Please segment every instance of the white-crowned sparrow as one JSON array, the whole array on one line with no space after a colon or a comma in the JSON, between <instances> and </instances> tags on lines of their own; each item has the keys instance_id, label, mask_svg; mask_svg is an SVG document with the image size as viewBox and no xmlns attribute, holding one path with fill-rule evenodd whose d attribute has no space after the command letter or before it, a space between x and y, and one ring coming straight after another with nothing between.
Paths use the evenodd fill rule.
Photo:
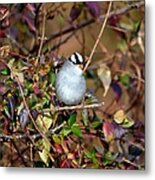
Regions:
<instances>
[{"instance_id":1,"label":"white-crowned sparrow","mask_svg":"<svg viewBox=\"0 0 155 180\"><path fill-rule=\"evenodd\" d=\"M59 100L66 104L67 105L75 105L79 104L82 100L85 94L86 90L86 82L84 78L82 69L77 65L79 65L84 63L84 59L83 58L79 53L75 52L67 59L61 68L56 77L56 87L55 85L56 90L56 94Z\"/></svg>"}]
</instances>

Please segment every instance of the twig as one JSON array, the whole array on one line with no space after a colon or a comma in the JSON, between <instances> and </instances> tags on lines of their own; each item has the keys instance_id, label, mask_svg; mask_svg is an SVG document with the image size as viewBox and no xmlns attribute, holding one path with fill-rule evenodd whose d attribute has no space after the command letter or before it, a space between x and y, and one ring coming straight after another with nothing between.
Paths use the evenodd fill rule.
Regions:
<instances>
[{"instance_id":1,"label":"twig","mask_svg":"<svg viewBox=\"0 0 155 180\"><path fill-rule=\"evenodd\" d=\"M82 104L74 106L67 106L59 107L55 107L52 109L44 109L43 112L56 112L68 110L74 110L85 109L89 109L96 108L100 107L104 105L104 102L100 102L102 103L97 103L85 105Z\"/></svg>"},{"instance_id":2,"label":"twig","mask_svg":"<svg viewBox=\"0 0 155 180\"><path fill-rule=\"evenodd\" d=\"M40 133L36 134L30 135L29 136L26 134L24 134L20 135L22 134L15 135L17 134L12 135L0 134L0 142L2 138L3 141L9 141L14 139L18 139L16 140L21 139L30 139L30 138L34 140L38 139L38 138L42 137ZM53 129L48 130L45 135L49 134L50 132L51 135L55 134L55 132L61 129L66 123L67 122L63 122L63 123Z\"/></svg>"},{"instance_id":3,"label":"twig","mask_svg":"<svg viewBox=\"0 0 155 180\"><path fill-rule=\"evenodd\" d=\"M137 40L141 50L144 55L145 51L142 38L141 34L139 33Z\"/></svg>"},{"instance_id":4,"label":"twig","mask_svg":"<svg viewBox=\"0 0 155 180\"><path fill-rule=\"evenodd\" d=\"M107 22L111 8L112 4L112 1L110 1L106 15L103 23L100 31L97 39L92 50L87 62L84 68L83 72L85 72L91 61L95 51L97 47L103 33L105 28L105 26Z\"/></svg>"},{"instance_id":5,"label":"twig","mask_svg":"<svg viewBox=\"0 0 155 180\"><path fill-rule=\"evenodd\" d=\"M136 168L140 169L140 166L136 164L133 162L132 162L129 160L125 158L123 158L123 161L126 162L126 163L131 165L135 167Z\"/></svg>"},{"instance_id":6,"label":"twig","mask_svg":"<svg viewBox=\"0 0 155 180\"><path fill-rule=\"evenodd\" d=\"M127 33L127 30L123 28L115 26L109 25L107 25L108 28L118 31L118 32Z\"/></svg>"},{"instance_id":7,"label":"twig","mask_svg":"<svg viewBox=\"0 0 155 180\"><path fill-rule=\"evenodd\" d=\"M72 31L76 31L87 26L88 25L89 25L95 22L95 19L94 18L90 18L92 19L85 20L80 23L80 24L75 27L76 26L71 26L64 28L61 32L57 32L53 34L50 36L49 37L44 43L44 45L49 43L52 40L60 36L61 35L63 35L71 32ZM133 9L137 8L137 9L143 6L144 5L144 1L139 2L134 4L129 5L126 7L116 10L115 10L110 13L108 18L110 18L115 15L115 16L123 14ZM98 18L101 20L104 20L106 16L107 15L102 15Z\"/></svg>"},{"instance_id":8,"label":"twig","mask_svg":"<svg viewBox=\"0 0 155 180\"><path fill-rule=\"evenodd\" d=\"M61 41L57 44L52 47L51 51L52 51L58 48L63 44L67 42L75 33L76 32L72 32L72 33L68 35L65 39Z\"/></svg>"},{"instance_id":9,"label":"twig","mask_svg":"<svg viewBox=\"0 0 155 180\"><path fill-rule=\"evenodd\" d=\"M45 135L38 127L30 111L25 99L24 93L22 88L18 77L16 76L15 75L15 79L19 87L20 91L23 101L25 107L32 122L35 128L39 133L47 142L51 147L51 144Z\"/></svg>"},{"instance_id":10,"label":"twig","mask_svg":"<svg viewBox=\"0 0 155 180\"><path fill-rule=\"evenodd\" d=\"M9 14L9 10L5 10L4 14L1 18L0 16L0 21L4 20Z\"/></svg>"},{"instance_id":11,"label":"twig","mask_svg":"<svg viewBox=\"0 0 155 180\"><path fill-rule=\"evenodd\" d=\"M38 62L40 58L42 49L43 48L43 44L45 39L45 28L46 16L46 12L44 8L43 11L43 18L42 29L42 33L41 37L40 44L37 57L36 59L35 66L39 65L38 64Z\"/></svg>"}]
</instances>

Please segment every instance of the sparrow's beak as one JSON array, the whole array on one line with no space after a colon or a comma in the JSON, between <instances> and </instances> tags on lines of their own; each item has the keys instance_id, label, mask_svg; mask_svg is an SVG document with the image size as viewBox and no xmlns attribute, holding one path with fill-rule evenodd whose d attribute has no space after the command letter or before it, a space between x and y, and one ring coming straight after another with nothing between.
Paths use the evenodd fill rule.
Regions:
<instances>
[{"instance_id":1,"label":"sparrow's beak","mask_svg":"<svg viewBox=\"0 0 155 180\"><path fill-rule=\"evenodd\" d=\"M83 70L84 68L84 64L82 64L78 65L79 68Z\"/></svg>"}]
</instances>

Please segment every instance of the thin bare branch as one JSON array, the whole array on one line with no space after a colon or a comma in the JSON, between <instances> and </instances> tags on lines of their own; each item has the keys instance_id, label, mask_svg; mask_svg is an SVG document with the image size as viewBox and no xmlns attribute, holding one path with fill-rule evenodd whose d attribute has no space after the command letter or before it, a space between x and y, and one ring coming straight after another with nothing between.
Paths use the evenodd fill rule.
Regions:
<instances>
[{"instance_id":1,"label":"thin bare branch","mask_svg":"<svg viewBox=\"0 0 155 180\"><path fill-rule=\"evenodd\" d=\"M52 47L51 51L52 51L58 48L69 40L75 33L76 32L71 32L73 33L70 33L67 37L62 40L57 44Z\"/></svg>"},{"instance_id":2,"label":"thin bare branch","mask_svg":"<svg viewBox=\"0 0 155 180\"><path fill-rule=\"evenodd\" d=\"M59 107L55 107L52 109L44 109L43 112L56 112L68 110L74 110L85 109L89 109L98 108L104 105L104 102L100 102L102 103L97 103L85 105L82 104L74 106L67 106Z\"/></svg>"},{"instance_id":3,"label":"thin bare branch","mask_svg":"<svg viewBox=\"0 0 155 180\"><path fill-rule=\"evenodd\" d=\"M43 9L43 18L42 29L42 33L41 37L40 44L37 57L36 59L35 66L39 65L38 64L39 58L40 60L41 53L43 46L43 45L45 38L45 26L46 22L45 24L46 20L46 11L47 10Z\"/></svg>"},{"instance_id":4,"label":"thin bare branch","mask_svg":"<svg viewBox=\"0 0 155 180\"><path fill-rule=\"evenodd\" d=\"M107 12L103 23L100 31L96 41L90 55L86 64L84 68L83 72L85 72L91 61L95 51L98 45L104 31L105 27L106 24L108 19L112 4L112 0L111 2L110 0Z\"/></svg>"},{"instance_id":5,"label":"thin bare branch","mask_svg":"<svg viewBox=\"0 0 155 180\"><path fill-rule=\"evenodd\" d=\"M124 162L133 166L138 169L140 169L140 166L136 164L133 162L132 162L124 157L123 160Z\"/></svg>"}]
</instances>

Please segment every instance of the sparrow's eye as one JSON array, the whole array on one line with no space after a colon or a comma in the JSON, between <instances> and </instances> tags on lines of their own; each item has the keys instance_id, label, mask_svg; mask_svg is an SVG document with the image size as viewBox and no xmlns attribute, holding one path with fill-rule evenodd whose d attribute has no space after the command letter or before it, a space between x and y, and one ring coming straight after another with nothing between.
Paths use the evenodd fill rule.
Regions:
<instances>
[{"instance_id":1,"label":"sparrow's eye","mask_svg":"<svg viewBox=\"0 0 155 180\"><path fill-rule=\"evenodd\" d=\"M80 64L84 64L84 59L83 58L79 53L75 52L76 53L73 53L69 59L69 62L70 60L73 64L77 65Z\"/></svg>"}]
</instances>

